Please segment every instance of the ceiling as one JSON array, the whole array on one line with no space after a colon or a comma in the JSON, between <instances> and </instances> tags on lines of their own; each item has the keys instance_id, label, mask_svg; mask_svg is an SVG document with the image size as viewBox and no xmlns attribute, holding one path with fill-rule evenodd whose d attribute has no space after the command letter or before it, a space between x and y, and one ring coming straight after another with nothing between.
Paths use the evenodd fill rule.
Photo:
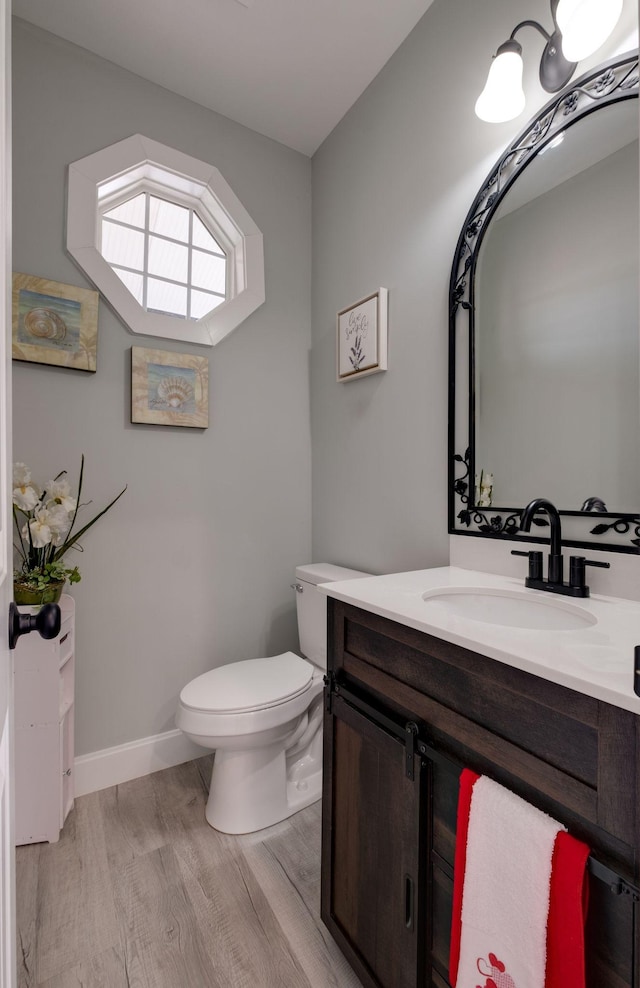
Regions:
<instances>
[{"instance_id":1,"label":"ceiling","mask_svg":"<svg viewBox=\"0 0 640 988\"><path fill-rule=\"evenodd\" d=\"M429 7L434 0L178 0L13 0L14 14L139 75L310 156L350 108Z\"/></svg>"}]
</instances>

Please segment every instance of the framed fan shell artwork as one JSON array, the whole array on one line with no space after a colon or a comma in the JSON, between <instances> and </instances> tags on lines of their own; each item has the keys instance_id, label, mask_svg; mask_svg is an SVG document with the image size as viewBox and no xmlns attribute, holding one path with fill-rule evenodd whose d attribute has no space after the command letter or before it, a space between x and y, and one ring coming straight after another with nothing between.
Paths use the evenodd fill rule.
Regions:
<instances>
[{"instance_id":1,"label":"framed fan shell artwork","mask_svg":"<svg viewBox=\"0 0 640 988\"><path fill-rule=\"evenodd\" d=\"M208 396L208 359L195 354L136 347L131 347L131 423L186 427L205 429L209 426Z\"/></svg>"}]
</instances>

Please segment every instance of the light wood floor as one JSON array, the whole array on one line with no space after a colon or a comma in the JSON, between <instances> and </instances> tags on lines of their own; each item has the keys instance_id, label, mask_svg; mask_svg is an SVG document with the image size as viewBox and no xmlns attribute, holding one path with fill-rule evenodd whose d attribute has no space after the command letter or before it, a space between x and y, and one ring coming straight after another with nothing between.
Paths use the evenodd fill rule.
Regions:
<instances>
[{"instance_id":1,"label":"light wood floor","mask_svg":"<svg viewBox=\"0 0 640 988\"><path fill-rule=\"evenodd\" d=\"M58 842L17 848L18 988L305 988L360 988L360 984L319 919L320 877L320 802L260 834L233 838L213 831L203 818L212 758L208 757L77 799Z\"/></svg>"}]
</instances>

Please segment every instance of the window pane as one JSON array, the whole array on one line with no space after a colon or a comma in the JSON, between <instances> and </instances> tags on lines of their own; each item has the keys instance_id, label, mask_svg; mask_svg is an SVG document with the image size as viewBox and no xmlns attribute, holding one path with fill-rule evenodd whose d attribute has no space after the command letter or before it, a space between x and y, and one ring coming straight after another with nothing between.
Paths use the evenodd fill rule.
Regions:
<instances>
[{"instance_id":1,"label":"window pane","mask_svg":"<svg viewBox=\"0 0 640 988\"><path fill-rule=\"evenodd\" d=\"M189 238L189 209L151 195L150 201L149 228L151 232L162 234L187 243Z\"/></svg>"},{"instance_id":2,"label":"window pane","mask_svg":"<svg viewBox=\"0 0 640 988\"><path fill-rule=\"evenodd\" d=\"M143 303L143 276L135 273L119 269L114 266L113 270L138 302L141 306Z\"/></svg>"},{"instance_id":3,"label":"window pane","mask_svg":"<svg viewBox=\"0 0 640 988\"><path fill-rule=\"evenodd\" d=\"M211 251L224 254L223 250L196 214L194 212L193 223L193 237L192 241L195 246Z\"/></svg>"},{"instance_id":4,"label":"window pane","mask_svg":"<svg viewBox=\"0 0 640 988\"><path fill-rule=\"evenodd\" d=\"M150 274L186 283L188 274L188 248L156 237L150 236L149 241L148 269Z\"/></svg>"},{"instance_id":5,"label":"window pane","mask_svg":"<svg viewBox=\"0 0 640 988\"><path fill-rule=\"evenodd\" d=\"M222 297L192 290L191 297L191 318L195 319L199 319L206 315L220 304L226 300Z\"/></svg>"},{"instance_id":6,"label":"window pane","mask_svg":"<svg viewBox=\"0 0 640 988\"><path fill-rule=\"evenodd\" d=\"M102 248L101 252L104 258L110 263L132 268L142 272L144 263L144 233L120 226L103 219L102 226Z\"/></svg>"},{"instance_id":7,"label":"window pane","mask_svg":"<svg viewBox=\"0 0 640 988\"><path fill-rule=\"evenodd\" d=\"M192 271L191 282L195 286L217 292L226 295L226 260L194 249L192 253Z\"/></svg>"},{"instance_id":8,"label":"window pane","mask_svg":"<svg viewBox=\"0 0 640 988\"><path fill-rule=\"evenodd\" d=\"M147 284L147 310L154 310L186 317L187 305L187 288L155 279L149 278Z\"/></svg>"},{"instance_id":9,"label":"window pane","mask_svg":"<svg viewBox=\"0 0 640 988\"><path fill-rule=\"evenodd\" d=\"M105 211L104 216L113 219L144 229L145 225L145 194L142 193L112 209Z\"/></svg>"}]
</instances>

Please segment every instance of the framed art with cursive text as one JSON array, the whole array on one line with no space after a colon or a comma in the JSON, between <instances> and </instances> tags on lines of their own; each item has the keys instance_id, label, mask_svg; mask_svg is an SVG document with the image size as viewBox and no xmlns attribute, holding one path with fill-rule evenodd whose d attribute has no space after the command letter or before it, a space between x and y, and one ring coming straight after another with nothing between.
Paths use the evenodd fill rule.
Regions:
<instances>
[{"instance_id":1,"label":"framed art with cursive text","mask_svg":"<svg viewBox=\"0 0 640 988\"><path fill-rule=\"evenodd\" d=\"M387 335L388 291L383 287L377 291L337 313L337 382L344 382L387 370Z\"/></svg>"}]
</instances>

